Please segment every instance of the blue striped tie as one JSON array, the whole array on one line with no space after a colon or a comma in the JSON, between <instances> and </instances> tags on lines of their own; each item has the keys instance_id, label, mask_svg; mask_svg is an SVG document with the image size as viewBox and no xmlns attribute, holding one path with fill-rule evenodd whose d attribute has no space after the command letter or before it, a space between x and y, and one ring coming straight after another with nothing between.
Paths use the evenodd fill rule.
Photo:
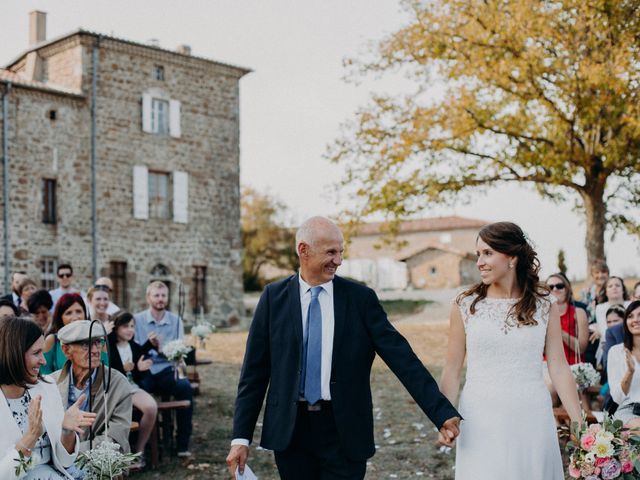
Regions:
<instances>
[{"instance_id":1,"label":"blue striped tie","mask_svg":"<svg viewBox=\"0 0 640 480\"><path fill-rule=\"evenodd\" d=\"M306 367L304 373L304 397L310 404L314 404L321 399L321 364L322 342L322 315L318 297L322 289L322 286L311 287L311 299L308 312L307 321L307 330Z\"/></svg>"}]
</instances>

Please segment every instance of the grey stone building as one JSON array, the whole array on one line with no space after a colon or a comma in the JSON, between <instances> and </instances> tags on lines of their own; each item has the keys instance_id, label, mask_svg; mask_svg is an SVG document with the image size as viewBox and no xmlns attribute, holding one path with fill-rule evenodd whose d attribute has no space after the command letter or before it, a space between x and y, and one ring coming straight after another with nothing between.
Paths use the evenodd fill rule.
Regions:
<instances>
[{"instance_id":1,"label":"grey stone building","mask_svg":"<svg viewBox=\"0 0 640 480\"><path fill-rule=\"evenodd\" d=\"M1 249L0 278L7 281L9 271L23 270L47 287L54 287L56 264L71 261L79 286L86 289L97 276L110 276L115 284L114 302L132 310L145 306L145 288L150 280L161 279L170 285L170 307L176 311L183 291L186 318L202 310L217 322L242 311L241 247L239 194L239 81L249 70L197 57L185 46L171 50L80 30L46 41L46 13L30 13L30 46L0 72L3 195L0 201L3 220L0 226Z\"/></svg>"}]
</instances>

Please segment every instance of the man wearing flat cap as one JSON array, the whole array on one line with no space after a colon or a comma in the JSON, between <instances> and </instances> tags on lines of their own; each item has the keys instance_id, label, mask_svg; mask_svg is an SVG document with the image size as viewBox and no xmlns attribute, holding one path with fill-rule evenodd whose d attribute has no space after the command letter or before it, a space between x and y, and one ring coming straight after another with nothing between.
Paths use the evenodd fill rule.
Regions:
<instances>
[{"instance_id":1,"label":"man wearing flat cap","mask_svg":"<svg viewBox=\"0 0 640 480\"><path fill-rule=\"evenodd\" d=\"M80 409L89 411L89 381L91 377L91 409L97 416L91 432L94 447L105 440L105 424L108 419L108 439L120 445L122 452L128 453L130 449L128 438L130 429L132 409L131 388L126 378L119 372L106 366L100 362L101 353L105 345L106 333L101 325L96 322L90 332L91 321L79 320L71 323L59 330L58 336L63 352L68 359L63 368L51 374L56 380L65 409L72 405L84 393L87 399ZM89 450L90 433L88 429L80 437L80 451ZM105 374L111 377L106 406L104 391Z\"/></svg>"}]
</instances>

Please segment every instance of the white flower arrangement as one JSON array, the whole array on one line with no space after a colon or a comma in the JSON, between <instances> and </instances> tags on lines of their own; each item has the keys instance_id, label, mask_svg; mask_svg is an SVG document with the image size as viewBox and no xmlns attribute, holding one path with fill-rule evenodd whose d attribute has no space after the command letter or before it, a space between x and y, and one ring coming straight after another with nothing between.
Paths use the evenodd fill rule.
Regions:
<instances>
[{"instance_id":1,"label":"white flower arrangement","mask_svg":"<svg viewBox=\"0 0 640 480\"><path fill-rule=\"evenodd\" d=\"M179 362L183 360L192 349L192 347L185 345L181 339L177 339L166 343L162 348L162 352L169 361L175 362Z\"/></svg>"},{"instance_id":2,"label":"white flower arrangement","mask_svg":"<svg viewBox=\"0 0 640 480\"><path fill-rule=\"evenodd\" d=\"M204 340L215 328L215 327L209 324L205 323L200 323L191 328L191 333L192 335L199 338L200 340Z\"/></svg>"},{"instance_id":3,"label":"white flower arrangement","mask_svg":"<svg viewBox=\"0 0 640 480\"><path fill-rule=\"evenodd\" d=\"M577 385L580 390L584 390L590 387L597 385L600 381L600 375L594 368L590 363L577 363L570 367Z\"/></svg>"},{"instance_id":4,"label":"white flower arrangement","mask_svg":"<svg viewBox=\"0 0 640 480\"><path fill-rule=\"evenodd\" d=\"M124 475L126 471L141 453L131 453L125 454L120 451L120 446L110 441L104 441L91 450L80 453L76 462L79 467L85 471L84 480L104 480L111 479L120 475Z\"/></svg>"}]
</instances>

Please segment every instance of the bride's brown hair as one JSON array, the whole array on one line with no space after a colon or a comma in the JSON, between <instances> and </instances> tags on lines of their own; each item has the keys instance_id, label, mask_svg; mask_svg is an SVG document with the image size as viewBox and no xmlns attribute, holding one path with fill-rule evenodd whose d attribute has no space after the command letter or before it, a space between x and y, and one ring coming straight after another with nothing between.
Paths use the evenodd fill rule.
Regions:
<instances>
[{"instance_id":1,"label":"bride's brown hair","mask_svg":"<svg viewBox=\"0 0 640 480\"><path fill-rule=\"evenodd\" d=\"M477 235L494 250L505 255L517 257L516 270L516 279L522 294L521 298L512 306L509 312L516 318L518 326L538 325L534 317L538 299L549 295L549 289L539 282L539 275L540 263L536 252L530 244L521 228L512 222L497 222L484 226ZM468 296L477 295L470 307L470 313L474 314L477 303L486 297L489 285L480 282L458 295L456 303Z\"/></svg>"}]
</instances>

